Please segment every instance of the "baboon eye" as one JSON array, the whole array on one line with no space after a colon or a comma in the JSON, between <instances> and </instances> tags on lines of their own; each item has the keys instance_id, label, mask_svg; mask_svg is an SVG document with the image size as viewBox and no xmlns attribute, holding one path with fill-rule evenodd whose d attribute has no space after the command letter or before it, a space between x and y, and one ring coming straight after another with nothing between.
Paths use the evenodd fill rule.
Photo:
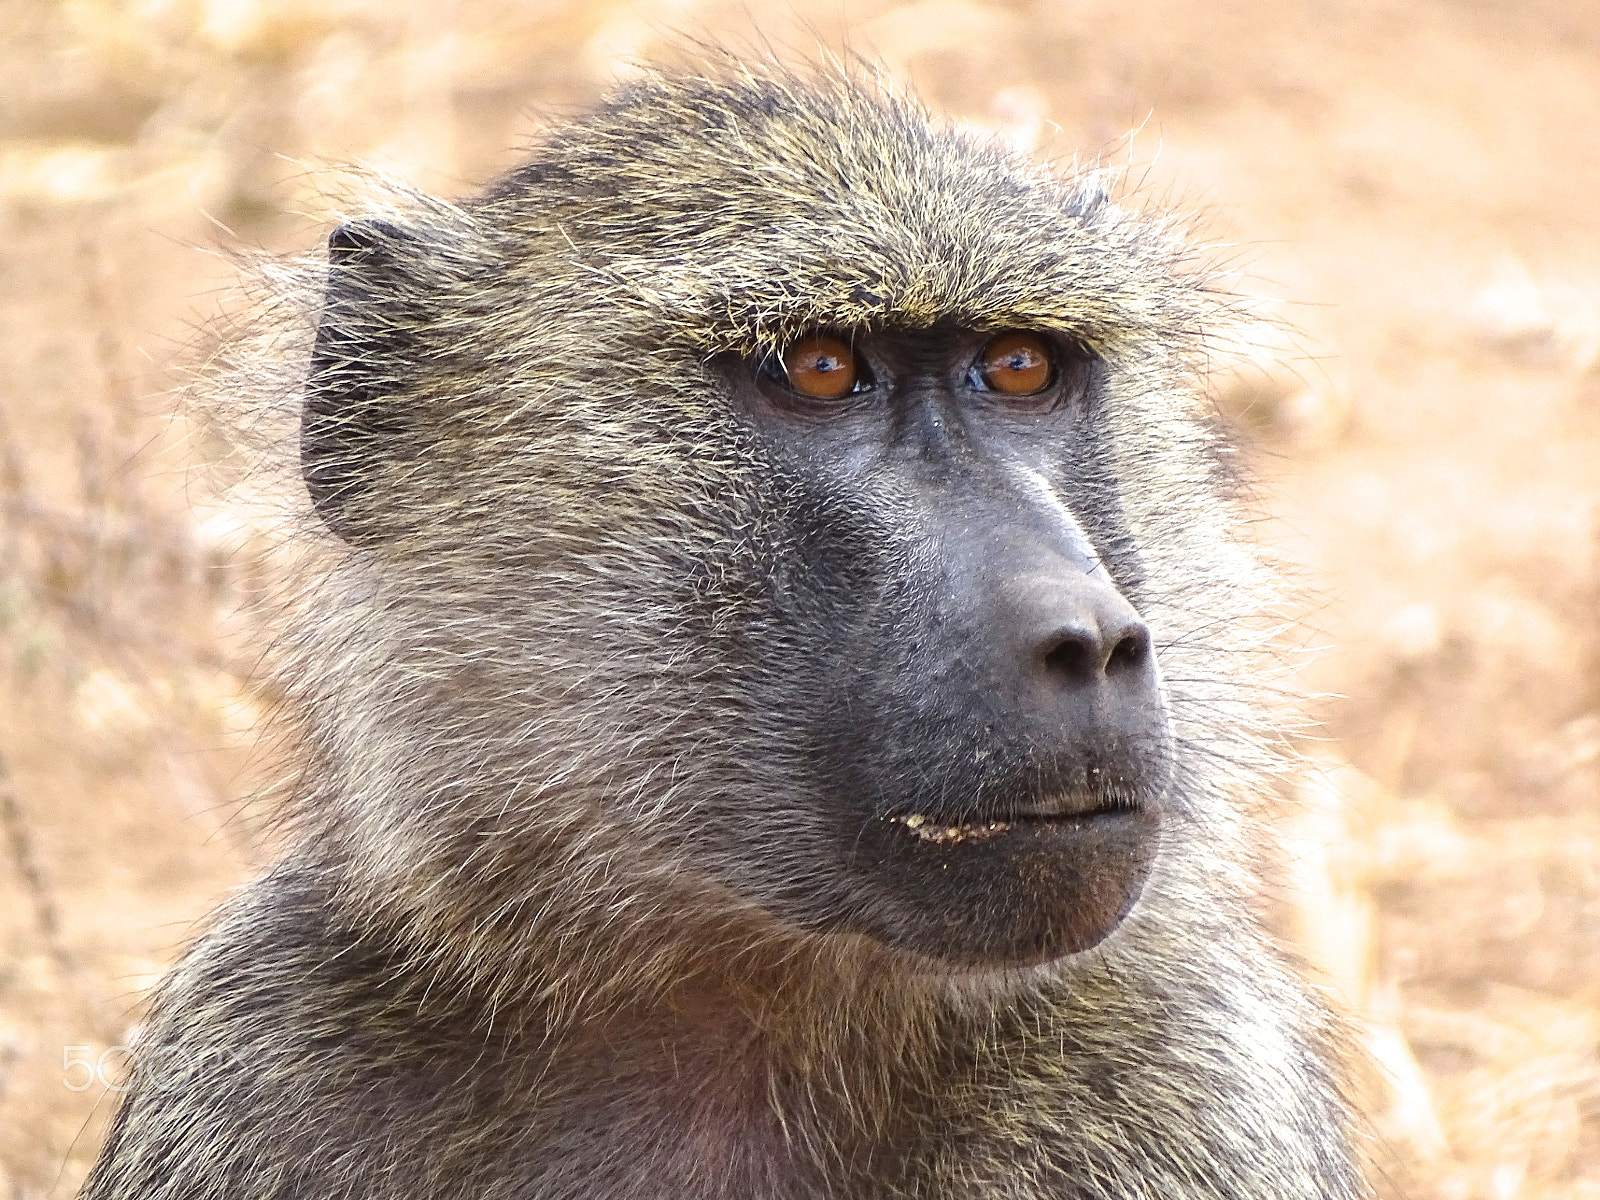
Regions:
<instances>
[{"instance_id":1,"label":"baboon eye","mask_svg":"<svg viewBox=\"0 0 1600 1200\"><path fill-rule=\"evenodd\" d=\"M977 374L982 385L989 390L1011 396L1030 396L1043 390L1053 381L1054 367L1049 345L1040 335L1024 332L1008 332L995 337L985 346L977 367Z\"/></svg>"},{"instance_id":2,"label":"baboon eye","mask_svg":"<svg viewBox=\"0 0 1600 1200\"><path fill-rule=\"evenodd\" d=\"M782 363L789 385L797 392L809 398L825 400L838 400L848 395L857 388L862 376L855 353L849 344L834 336L819 334L804 337L785 349L782 355Z\"/></svg>"}]
</instances>

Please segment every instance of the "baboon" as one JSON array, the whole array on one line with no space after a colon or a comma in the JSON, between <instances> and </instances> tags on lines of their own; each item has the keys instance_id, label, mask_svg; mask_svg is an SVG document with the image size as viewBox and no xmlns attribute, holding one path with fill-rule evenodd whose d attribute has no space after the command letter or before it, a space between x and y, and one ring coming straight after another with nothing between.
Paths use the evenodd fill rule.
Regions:
<instances>
[{"instance_id":1,"label":"baboon","mask_svg":"<svg viewBox=\"0 0 1600 1200\"><path fill-rule=\"evenodd\" d=\"M526 163L460 204L403 198L335 228L317 270L291 271L265 333L243 343L234 404L292 404L297 430L276 439L303 502L308 582L281 643L304 767L277 865L226 905L155 995L123 1102L83 1195L98 1200L153 1198L1227 1197L1272 1200L1366 1197L1337 1023L1272 951L1255 912L1247 846L1277 754L1253 673L1268 573L1240 536L1240 488L1196 376L1225 299L1176 224L1112 199L1093 173L1068 174L936 118L869 67L757 68L724 62L643 75L544 137Z\"/></svg>"}]
</instances>

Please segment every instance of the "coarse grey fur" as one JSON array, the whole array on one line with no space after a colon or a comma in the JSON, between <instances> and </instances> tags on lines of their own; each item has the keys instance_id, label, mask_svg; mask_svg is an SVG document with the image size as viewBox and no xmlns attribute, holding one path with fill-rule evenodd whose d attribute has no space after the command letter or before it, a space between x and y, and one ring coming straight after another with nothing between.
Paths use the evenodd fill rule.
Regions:
<instances>
[{"instance_id":1,"label":"coarse grey fur","mask_svg":"<svg viewBox=\"0 0 1600 1200\"><path fill-rule=\"evenodd\" d=\"M83 1195L91 1200L282 1198L1110 1197L1338 1200L1366 1196L1341 1075L1338 1025L1275 955L1253 912L1248 823L1276 762L1254 678L1269 578L1236 531L1242 516L1194 372L1221 303L1175 226L1110 202L1095 178L1067 179L977 135L943 125L871 72L833 67L801 73L718 62L695 74L649 74L547 136L526 165L459 206L412 196L334 235L333 262L277 268L278 300L232 348L231 398L299 496L305 586L279 650L303 741L303 776L278 864L230 902L156 993L129 1089ZM1130 566L1121 585L1153 632L1172 736L1158 855L1135 906L1099 945L1042 962L961 967L853 931L787 920L789 891L824 868L795 780L815 746L797 744L803 696L786 712L763 706L826 634L771 600L794 561L794 492L729 406L728 365L758 361L807 330L930 330L1051 330L1103 363L1107 438L1094 463L1114 477ZM857 514L877 562L909 564L893 517ZM898 593L876 575L876 604Z\"/></svg>"}]
</instances>

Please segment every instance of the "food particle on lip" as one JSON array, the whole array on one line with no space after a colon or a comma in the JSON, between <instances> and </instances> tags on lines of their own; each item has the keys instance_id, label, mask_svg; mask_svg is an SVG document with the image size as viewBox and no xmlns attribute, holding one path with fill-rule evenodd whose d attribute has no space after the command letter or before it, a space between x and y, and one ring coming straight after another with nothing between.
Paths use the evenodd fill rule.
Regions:
<instances>
[{"instance_id":1,"label":"food particle on lip","mask_svg":"<svg viewBox=\"0 0 1600 1200\"><path fill-rule=\"evenodd\" d=\"M889 817L889 820L903 825L922 841L944 844L983 839L1005 831L1011 827L1011 822L996 821L959 825L937 825L929 824L926 817L920 814Z\"/></svg>"}]
</instances>

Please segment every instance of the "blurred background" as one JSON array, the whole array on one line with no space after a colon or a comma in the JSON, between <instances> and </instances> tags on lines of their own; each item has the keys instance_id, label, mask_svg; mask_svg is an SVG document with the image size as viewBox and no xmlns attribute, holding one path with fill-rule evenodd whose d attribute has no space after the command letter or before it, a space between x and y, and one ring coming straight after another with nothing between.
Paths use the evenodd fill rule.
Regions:
<instances>
[{"instance_id":1,"label":"blurred background","mask_svg":"<svg viewBox=\"0 0 1600 1200\"><path fill-rule=\"evenodd\" d=\"M1297 663L1318 725L1301 740L1311 765L1285 792L1280 888L1285 938L1363 1022L1390 1194L1426 1199L1600 1198L1600 61L1597 0L1238 0L1200 5L1177 0L921 1L761 11L761 34L800 56L847 44L908 76L930 104L1052 158L1127 167L1133 204L1189 210L1272 322L1242 329L1213 378L1217 404L1243 435L1260 477L1261 536L1297 580ZM253 532L189 470L200 453L172 412L171 390L236 271L219 248L304 249L326 236L326 164L368 163L437 192L461 194L515 161L541 128L685 33L752 45L752 5L711 0L326 0L0 0L0 616L0 1198L71 1196L95 1153L139 1001L212 906L269 855L258 799L278 768L260 730L276 701L252 676L270 570Z\"/></svg>"}]
</instances>

